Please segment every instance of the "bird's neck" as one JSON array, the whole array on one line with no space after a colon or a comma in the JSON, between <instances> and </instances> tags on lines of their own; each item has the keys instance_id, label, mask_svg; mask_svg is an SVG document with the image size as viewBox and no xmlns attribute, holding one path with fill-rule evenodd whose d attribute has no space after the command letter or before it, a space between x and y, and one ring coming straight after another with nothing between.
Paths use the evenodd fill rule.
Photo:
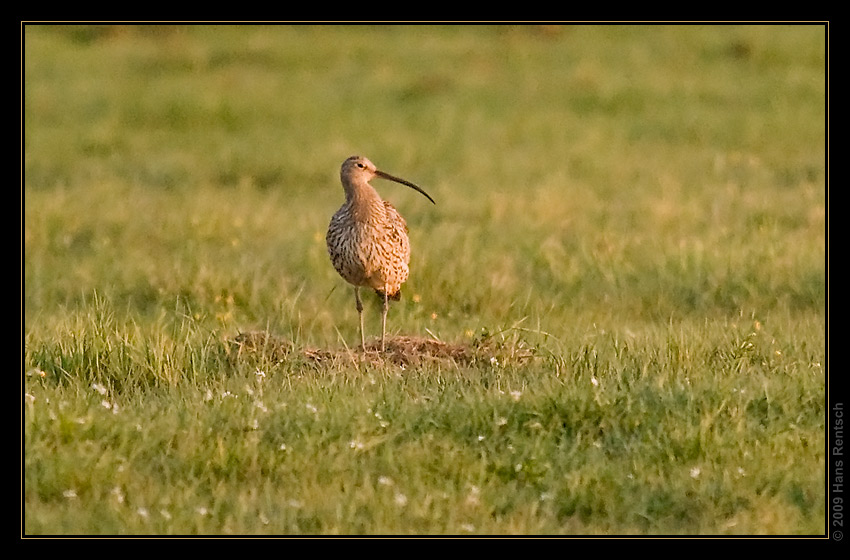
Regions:
<instances>
[{"instance_id":1,"label":"bird's neck","mask_svg":"<svg viewBox=\"0 0 850 560\"><path fill-rule=\"evenodd\" d=\"M349 207L354 215L362 219L366 219L378 213L383 211L384 206L382 200L375 189L367 183L363 183L346 190L346 203Z\"/></svg>"}]
</instances>

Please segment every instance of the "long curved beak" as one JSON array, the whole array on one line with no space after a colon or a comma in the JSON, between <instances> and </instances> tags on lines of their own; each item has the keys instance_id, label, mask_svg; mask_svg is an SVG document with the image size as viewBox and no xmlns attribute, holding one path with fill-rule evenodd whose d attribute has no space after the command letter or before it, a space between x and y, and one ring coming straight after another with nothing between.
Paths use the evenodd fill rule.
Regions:
<instances>
[{"instance_id":1,"label":"long curved beak","mask_svg":"<svg viewBox=\"0 0 850 560\"><path fill-rule=\"evenodd\" d=\"M398 177L389 174L379 170L375 171L376 176L402 184L407 186L417 191L424 196L434 204L436 204L434 200L421 188L413 183Z\"/></svg>"}]
</instances>

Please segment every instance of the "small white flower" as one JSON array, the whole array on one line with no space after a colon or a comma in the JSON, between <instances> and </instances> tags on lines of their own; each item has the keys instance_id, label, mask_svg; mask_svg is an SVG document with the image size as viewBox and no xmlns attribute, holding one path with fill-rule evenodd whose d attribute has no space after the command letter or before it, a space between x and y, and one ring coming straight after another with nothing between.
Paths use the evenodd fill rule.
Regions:
<instances>
[{"instance_id":1,"label":"small white flower","mask_svg":"<svg viewBox=\"0 0 850 560\"><path fill-rule=\"evenodd\" d=\"M494 366L499 366L499 362L497 358L495 356L491 356L489 362L490 360L490 364Z\"/></svg>"},{"instance_id":2,"label":"small white flower","mask_svg":"<svg viewBox=\"0 0 850 560\"><path fill-rule=\"evenodd\" d=\"M73 499L77 498L77 494L75 490L73 489L69 489L64 491L63 492L63 496L67 499Z\"/></svg>"},{"instance_id":3,"label":"small white flower","mask_svg":"<svg viewBox=\"0 0 850 560\"><path fill-rule=\"evenodd\" d=\"M399 492L397 492L394 497L394 502L397 506L402 507L406 505L408 500L407 497L403 494Z\"/></svg>"},{"instance_id":4,"label":"small white flower","mask_svg":"<svg viewBox=\"0 0 850 560\"><path fill-rule=\"evenodd\" d=\"M522 396L522 392L520 391L512 391L511 390L510 395L514 401L519 401L520 397Z\"/></svg>"},{"instance_id":5,"label":"small white flower","mask_svg":"<svg viewBox=\"0 0 850 560\"><path fill-rule=\"evenodd\" d=\"M306 404L306 409L311 412L315 414L318 412L317 408L313 405L309 403Z\"/></svg>"},{"instance_id":6,"label":"small white flower","mask_svg":"<svg viewBox=\"0 0 850 560\"><path fill-rule=\"evenodd\" d=\"M209 514L209 510L205 507L204 506L200 506L195 509L195 510L198 515L205 516Z\"/></svg>"},{"instance_id":7,"label":"small white flower","mask_svg":"<svg viewBox=\"0 0 850 560\"><path fill-rule=\"evenodd\" d=\"M149 517L149 513L147 509L143 507L139 507L137 510L137 514L141 517L146 519Z\"/></svg>"},{"instance_id":8,"label":"small white flower","mask_svg":"<svg viewBox=\"0 0 850 560\"><path fill-rule=\"evenodd\" d=\"M694 467L690 469L690 476L695 479L699 477L701 470L699 467Z\"/></svg>"},{"instance_id":9,"label":"small white flower","mask_svg":"<svg viewBox=\"0 0 850 560\"><path fill-rule=\"evenodd\" d=\"M101 385L94 383L90 386L101 395L105 395L107 392L107 388Z\"/></svg>"},{"instance_id":10,"label":"small white flower","mask_svg":"<svg viewBox=\"0 0 850 560\"><path fill-rule=\"evenodd\" d=\"M351 440L349 443L349 448L357 450L361 450L365 447L363 443L358 440Z\"/></svg>"},{"instance_id":11,"label":"small white flower","mask_svg":"<svg viewBox=\"0 0 850 560\"><path fill-rule=\"evenodd\" d=\"M480 502L479 498L480 494L480 490L476 485L471 485L469 490L469 494L467 496L465 501L466 505L471 506L477 506Z\"/></svg>"},{"instance_id":12,"label":"small white flower","mask_svg":"<svg viewBox=\"0 0 850 560\"><path fill-rule=\"evenodd\" d=\"M477 439L479 442L484 440L485 438L485 436L483 435L478 435Z\"/></svg>"},{"instance_id":13,"label":"small white flower","mask_svg":"<svg viewBox=\"0 0 850 560\"><path fill-rule=\"evenodd\" d=\"M594 386L598 386L599 384L598 380L594 377L591 377L591 384Z\"/></svg>"},{"instance_id":14,"label":"small white flower","mask_svg":"<svg viewBox=\"0 0 850 560\"><path fill-rule=\"evenodd\" d=\"M496 420L496 426L503 426L507 424L507 419L503 417L498 417Z\"/></svg>"},{"instance_id":15,"label":"small white flower","mask_svg":"<svg viewBox=\"0 0 850 560\"><path fill-rule=\"evenodd\" d=\"M262 370L257 369L257 370L255 373L255 374L258 378L262 378L266 376L265 372Z\"/></svg>"}]
</instances>

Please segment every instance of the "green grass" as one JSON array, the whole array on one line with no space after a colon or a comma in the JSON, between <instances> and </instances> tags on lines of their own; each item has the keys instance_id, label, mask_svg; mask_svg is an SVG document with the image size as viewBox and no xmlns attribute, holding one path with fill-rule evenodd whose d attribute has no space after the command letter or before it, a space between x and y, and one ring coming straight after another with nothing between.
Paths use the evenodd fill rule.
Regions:
<instances>
[{"instance_id":1,"label":"green grass","mask_svg":"<svg viewBox=\"0 0 850 560\"><path fill-rule=\"evenodd\" d=\"M24 35L23 365L23 534L50 534L823 534L826 299L825 32L820 26L579 26L545 30L531 26L395 27L340 26L26 27ZM235 356L230 340L242 331L265 331L305 348L336 350L357 344L358 326L351 289L333 272L324 245L324 228L343 198L338 164L356 152L426 188L438 205L389 182L375 185L407 218L413 247L412 275L389 315L390 334L429 337L468 347L495 342L495 358L463 365L442 361L407 367L342 360L316 364L297 352L283 359L262 354ZM379 334L379 305L367 301L367 330Z\"/></svg>"}]
</instances>

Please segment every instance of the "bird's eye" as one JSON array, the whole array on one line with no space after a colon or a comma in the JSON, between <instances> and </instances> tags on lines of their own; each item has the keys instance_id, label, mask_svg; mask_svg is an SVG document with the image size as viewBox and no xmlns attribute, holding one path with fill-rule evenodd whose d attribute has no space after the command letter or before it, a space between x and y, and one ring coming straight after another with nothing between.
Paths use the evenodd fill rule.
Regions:
<instances>
[{"instance_id":1,"label":"bird's eye","mask_svg":"<svg viewBox=\"0 0 850 560\"><path fill-rule=\"evenodd\" d=\"M358 162L357 165L358 167L362 169L366 167L365 166L363 163Z\"/></svg>"}]
</instances>

